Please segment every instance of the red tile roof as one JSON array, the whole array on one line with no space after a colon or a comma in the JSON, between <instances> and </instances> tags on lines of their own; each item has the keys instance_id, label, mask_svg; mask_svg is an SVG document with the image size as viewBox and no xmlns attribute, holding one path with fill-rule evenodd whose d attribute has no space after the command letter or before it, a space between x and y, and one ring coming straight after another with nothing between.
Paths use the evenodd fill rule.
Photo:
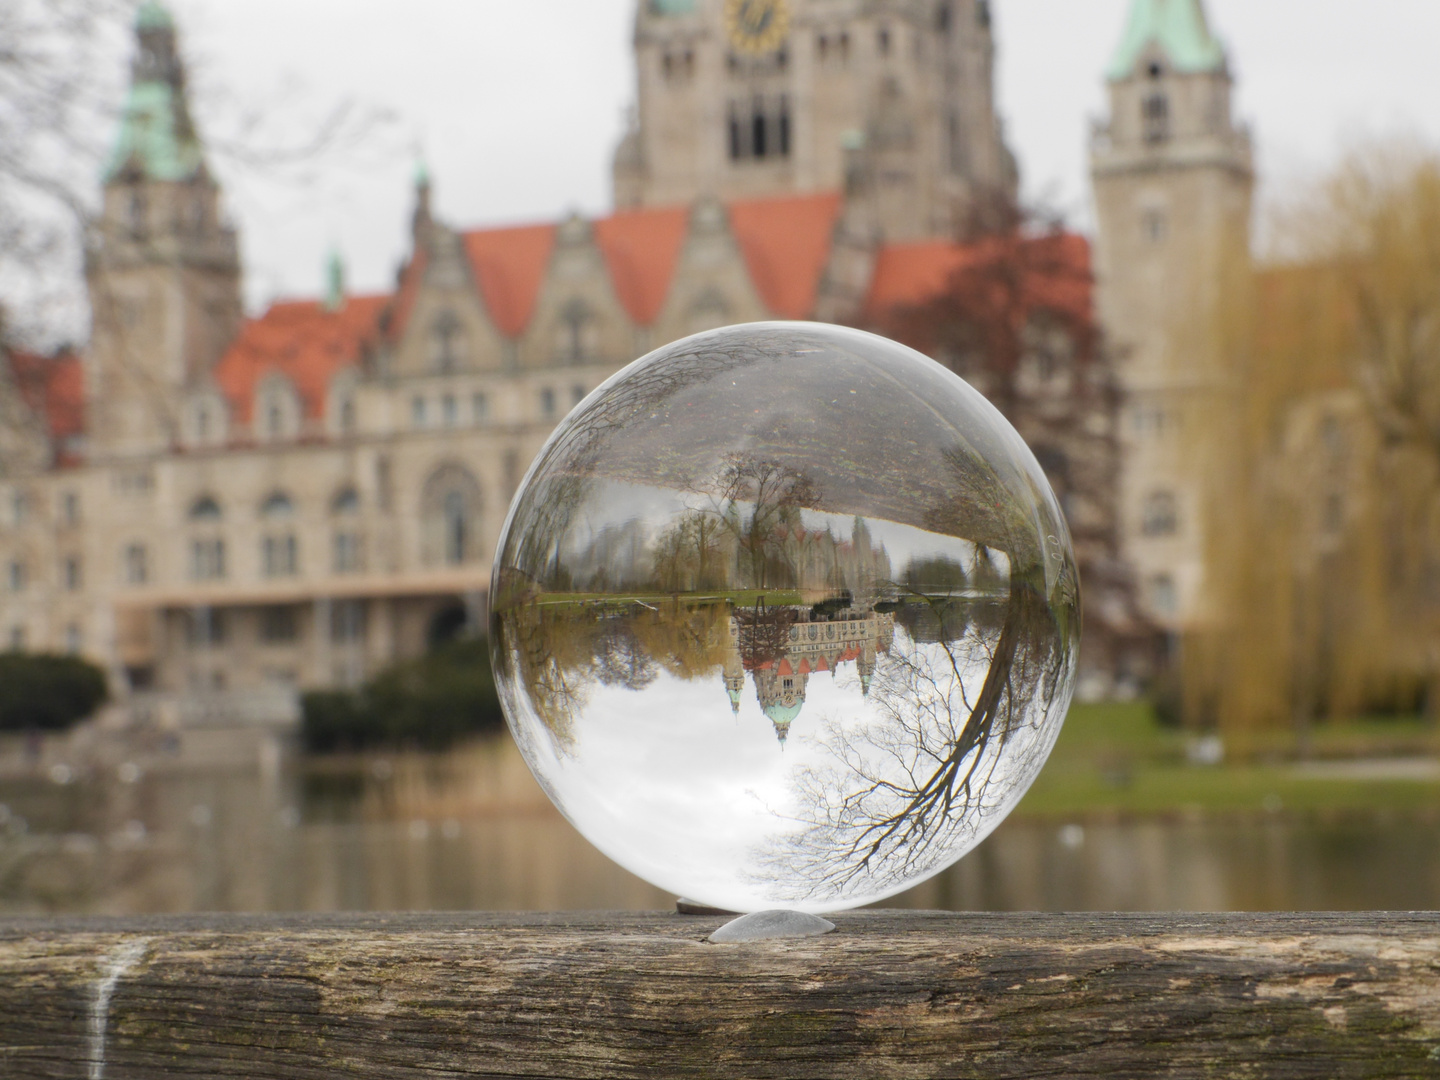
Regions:
<instances>
[{"instance_id":1,"label":"red tile roof","mask_svg":"<svg viewBox=\"0 0 1440 1080\"><path fill-rule=\"evenodd\" d=\"M327 311L319 301L278 301L261 317L248 321L215 369L215 380L231 403L235 418L241 423L250 423L257 386L271 373L280 373L290 379L300 393L306 418L322 417L327 393L335 374L359 363L366 345L377 335L379 316L391 299L387 296L349 297L338 311Z\"/></svg>"},{"instance_id":2,"label":"red tile roof","mask_svg":"<svg viewBox=\"0 0 1440 1080\"><path fill-rule=\"evenodd\" d=\"M752 281L765 305L776 315L788 319L807 319L813 317L820 279L830 256L834 229L843 208L842 198L837 192L811 195L741 201L729 205L731 228L742 250Z\"/></svg>"},{"instance_id":3,"label":"red tile roof","mask_svg":"<svg viewBox=\"0 0 1440 1080\"><path fill-rule=\"evenodd\" d=\"M10 366L18 391L28 407L42 416L52 439L59 443L83 433L85 412L83 370L81 359L73 353L64 352L48 357L26 352L11 352L9 356Z\"/></svg>"},{"instance_id":4,"label":"red tile roof","mask_svg":"<svg viewBox=\"0 0 1440 1080\"><path fill-rule=\"evenodd\" d=\"M517 337L523 332L533 314L540 288L554 248L557 227L552 224L474 231L463 234L464 245L476 280L487 308L498 329L508 337Z\"/></svg>"},{"instance_id":5,"label":"red tile roof","mask_svg":"<svg viewBox=\"0 0 1440 1080\"><path fill-rule=\"evenodd\" d=\"M1012 241L1002 238L962 245L945 239L888 245L879 251L865 306L865 314L874 320L900 308L924 303L945 291L953 275L959 270L980 267L988 261L1005 258L1005 246ZM1019 242L1025 249L1024 265L1031 270L1026 283L1031 307L1048 307L1083 315L1089 312L1091 301L1090 275L1091 255L1088 239L1075 234L1060 233L1023 238Z\"/></svg>"},{"instance_id":6,"label":"red tile roof","mask_svg":"<svg viewBox=\"0 0 1440 1080\"><path fill-rule=\"evenodd\" d=\"M605 259L615 293L631 318L640 326L652 325L660 313L668 295L688 226L688 208L679 207L619 212L594 224L595 238Z\"/></svg>"}]
</instances>

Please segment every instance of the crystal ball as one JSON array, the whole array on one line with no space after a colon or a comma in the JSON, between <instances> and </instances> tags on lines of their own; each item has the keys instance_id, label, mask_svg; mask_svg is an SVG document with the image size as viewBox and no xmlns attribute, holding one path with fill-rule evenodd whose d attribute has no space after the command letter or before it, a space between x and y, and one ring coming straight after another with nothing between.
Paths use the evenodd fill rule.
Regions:
<instances>
[{"instance_id":1,"label":"crystal ball","mask_svg":"<svg viewBox=\"0 0 1440 1080\"><path fill-rule=\"evenodd\" d=\"M760 323L705 332L663 347L625 367L584 399L550 436L516 494L497 549L491 592L491 659L511 733L539 783L567 819L594 845L627 870L684 899L738 913L780 907L820 913L882 900L945 869L992 832L1034 781L1058 735L1073 689L1079 633L1078 578L1067 525L1042 469L1017 432L979 392L927 356L870 333L820 324Z\"/></svg>"}]
</instances>

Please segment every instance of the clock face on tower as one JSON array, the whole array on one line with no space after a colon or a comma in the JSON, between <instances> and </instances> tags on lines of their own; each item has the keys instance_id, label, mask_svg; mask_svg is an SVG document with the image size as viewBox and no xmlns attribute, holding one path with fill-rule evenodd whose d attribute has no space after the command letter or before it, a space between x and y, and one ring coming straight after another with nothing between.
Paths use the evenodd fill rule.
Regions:
<instances>
[{"instance_id":1,"label":"clock face on tower","mask_svg":"<svg viewBox=\"0 0 1440 1080\"><path fill-rule=\"evenodd\" d=\"M752 54L763 54L778 49L783 42L788 31L790 18L786 0L725 0L725 18L729 39L735 48Z\"/></svg>"}]
</instances>

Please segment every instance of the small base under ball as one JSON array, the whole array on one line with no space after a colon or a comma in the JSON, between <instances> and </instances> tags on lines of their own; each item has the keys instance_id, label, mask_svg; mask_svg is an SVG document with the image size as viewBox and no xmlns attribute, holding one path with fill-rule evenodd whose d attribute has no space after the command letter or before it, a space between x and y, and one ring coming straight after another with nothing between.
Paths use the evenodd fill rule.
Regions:
<instances>
[{"instance_id":1,"label":"small base under ball","mask_svg":"<svg viewBox=\"0 0 1440 1080\"><path fill-rule=\"evenodd\" d=\"M835 930L835 924L816 915L790 910L766 910L741 916L721 926L708 939L711 943L726 944L778 939L795 939L821 936Z\"/></svg>"}]
</instances>

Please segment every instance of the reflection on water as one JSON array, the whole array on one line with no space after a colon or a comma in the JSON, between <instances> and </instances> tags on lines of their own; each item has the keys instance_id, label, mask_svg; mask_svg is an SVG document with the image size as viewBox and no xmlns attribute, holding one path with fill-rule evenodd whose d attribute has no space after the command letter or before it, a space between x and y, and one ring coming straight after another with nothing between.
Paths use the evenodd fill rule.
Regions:
<instances>
[{"instance_id":1,"label":"reflection on water","mask_svg":"<svg viewBox=\"0 0 1440 1080\"><path fill-rule=\"evenodd\" d=\"M533 465L501 540L492 595L493 668L515 739L546 793L598 848L649 882L721 908L831 910L879 900L939 871L985 837L1019 800L1043 764L1068 707L1078 641L1078 587L1064 521L1034 456L980 395L935 363L881 339L834 327L764 325L700 335L650 355L601 388L561 425Z\"/></svg>"},{"instance_id":2,"label":"reflection on water","mask_svg":"<svg viewBox=\"0 0 1440 1080\"><path fill-rule=\"evenodd\" d=\"M75 763L68 784L52 780L49 768L0 778L0 913L339 910L532 910L670 908L674 899L625 872L584 841L545 800L508 739L442 755L309 764L254 746L241 770L194 760L187 745L179 761L160 753L93 768ZM1260 818L1094 824L1010 820L957 865L887 902L891 905L964 910L1147 910L1440 909L1440 821L1354 817L1322 820L1274 815Z\"/></svg>"}]
</instances>

